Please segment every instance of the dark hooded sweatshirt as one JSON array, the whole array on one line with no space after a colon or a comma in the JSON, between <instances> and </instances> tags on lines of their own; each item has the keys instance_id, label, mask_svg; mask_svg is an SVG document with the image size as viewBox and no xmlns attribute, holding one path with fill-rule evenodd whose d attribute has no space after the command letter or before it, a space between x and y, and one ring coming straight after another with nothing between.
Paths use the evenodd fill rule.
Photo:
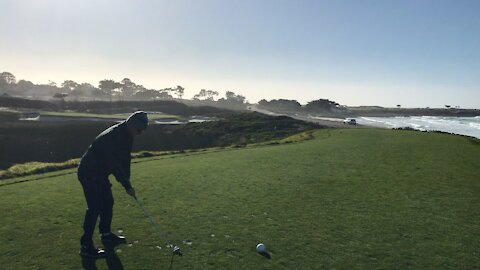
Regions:
<instances>
[{"instance_id":1,"label":"dark hooded sweatshirt","mask_svg":"<svg viewBox=\"0 0 480 270\"><path fill-rule=\"evenodd\" d=\"M129 132L125 121L110 127L97 136L93 142L82 157L79 165L78 172L82 179L81 181L99 181L107 180L109 175L113 174L126 190L132 188L130 181L130 167L133 138Z\"/></svg>"}]
</instances>

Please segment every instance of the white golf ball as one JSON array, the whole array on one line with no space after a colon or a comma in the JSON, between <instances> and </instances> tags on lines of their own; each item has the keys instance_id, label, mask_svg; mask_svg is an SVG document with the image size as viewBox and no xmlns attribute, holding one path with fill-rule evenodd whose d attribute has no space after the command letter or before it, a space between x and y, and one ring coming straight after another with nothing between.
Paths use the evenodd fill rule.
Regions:
<instances>
[{"instance_id":1,"label":"white golf ball","mask_svg":"<svg viewBox=\"0 0 480 270\"><path fill-rule=\"evenodd\" d=\"M264 253L266 250L265 245L262 243L258 243L260 244L257 244L256 248L257 252L262 253Z\"/></svg>"}]
</instances>

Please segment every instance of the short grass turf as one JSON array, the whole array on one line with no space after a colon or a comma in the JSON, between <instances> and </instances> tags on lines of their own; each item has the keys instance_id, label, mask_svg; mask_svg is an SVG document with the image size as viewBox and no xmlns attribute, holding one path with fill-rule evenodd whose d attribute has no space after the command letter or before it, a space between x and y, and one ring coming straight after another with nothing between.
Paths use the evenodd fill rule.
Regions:
<instances>
[{"instance_id":1,"label":"short grass turf","mask_svg":"<svg viewBox=\"0 0 480 270\"><path fill-rule=\"evenodd\" d=\"M140 209L123 191L118 183L112 180L115 200L113 228L127 237L132 244L120 246L108 258L95 261L82 260L78 253L85 204L80 186L73 174L30 181L0 186L0 241L0 269L7 269L249 269L480 269L480 146L477 140L453 135L372 129L349 129L345 130L320 130L314 140L298 143L227 150L139 160L132 165L133 181L139 197L171 240L183 249L184 257L172 257ZM267 258L256 253L255 246L262 241L271 255Z\"/></svg>"}]
</instances>

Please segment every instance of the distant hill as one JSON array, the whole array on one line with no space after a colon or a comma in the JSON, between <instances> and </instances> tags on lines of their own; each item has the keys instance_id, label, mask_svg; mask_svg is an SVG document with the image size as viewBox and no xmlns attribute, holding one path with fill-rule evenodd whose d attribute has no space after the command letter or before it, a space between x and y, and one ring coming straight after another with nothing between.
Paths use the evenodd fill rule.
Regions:
<instances>
[{"instance_id":1,"label":"distant hill","mask_svg":"<svg viewBox=\"0 0 480 270\"><path fill-rule=\"evenodd\" d=\"M251 143L262 142L282 138L308 130L319 128L318 125L293 119L286 116L274 117L256 113L230 113L225 115L217 121L198 123L191 123L183 125L167 125L151 124L147 131L136 139L134 145L134 151L167 151L206 148L211 147L236 145L241 146ZM21 121L6 121L0 122L0 148L6 155L0 155L0 169L5 169L15 164L33 161L46 162L62 162L74 158L79 158L97 135L109 126L115 123L115 119L111 122L101 121L65 121L55 122Z\"/></svg>"},{"instance_id":2,"label":"distant hill","mask_svg":"<svg viewBox=\"0 0 480 270\"><path fill-rule=\"evenodd\" d=\"M60 107L56 104L51 102L38 100L34 100L4 95L5 96L0 96L0 107L13 108L37 109L44 110L58 110L59 108Z\"/></svg>"},{"instance_id":3,"label":"distant hill","mask_svg":"<svg viewBox=\"0 0 480 270\"><path fill-rule=\"evenodd\" d=\"M366 116L384 117L405 116L434 116L471 117L480 115L480 110L476 109L444 108L389 108L378 106L358 106L352 107L339 105L338 103L323 99L311 102L306 105L301 105L294 100L281 100L263 101L259 102L258 106L252 106L260 109L279 114L292 115L313 115L325 117L336 117L340 118Z\"/></svg>"},{"instance_id":4,"label":"distant hill","mask_svg":"<svg viewBox=\"0 0 480 270\"><path fill-rule=\"evenodd\" d=\"M64 101L60 100L55 102L48 101L34 100L16 97L4 96L0 96L0 107L28 110L46 110L50 111L67 110L71 110L79 112L102 113L115 113L130 112L138 110L162 112L168 114L172 114L184 116L203 115L217 115L231 114L233 111L223 108L219 108L211 106L189 106L183 103L165 100L153 101L116 101L112 102L104 101Z\"/></svg>"}]
</instances>

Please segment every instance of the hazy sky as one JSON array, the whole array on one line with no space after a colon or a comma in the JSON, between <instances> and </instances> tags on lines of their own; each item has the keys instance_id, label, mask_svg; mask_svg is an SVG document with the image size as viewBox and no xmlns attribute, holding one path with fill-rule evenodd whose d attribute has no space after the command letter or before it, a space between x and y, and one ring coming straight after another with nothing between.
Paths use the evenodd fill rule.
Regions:
<instances>
[{"instance_id":1,"label":"hazy sky","mask_svg":"<svg viewBox=\"0 0 480 270\"><path fill-rule=\"evenodd\" d=\"M10 71L19 78L42 84L51 79L59 84L67 79L98 85L100 79L113 79L119 81L126 77L148 88L158 89L180 85L186 88L186 98L190 98L202 88L219 91L222 95L227 90L246 96L251 103L263 99L295 99L302 103L321 98L327 98L345 105L368 105L416 107L442 107L446 104L470 108L480 108L480 1L476 0L348 0L136 0L0 0L0 71Z\"/></svg>"}]
</instances>

